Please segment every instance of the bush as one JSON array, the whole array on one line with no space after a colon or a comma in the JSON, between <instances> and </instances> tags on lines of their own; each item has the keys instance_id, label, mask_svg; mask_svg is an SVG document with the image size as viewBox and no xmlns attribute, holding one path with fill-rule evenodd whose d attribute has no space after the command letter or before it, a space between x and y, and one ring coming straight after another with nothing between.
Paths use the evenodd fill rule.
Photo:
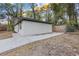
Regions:
<instances>
[{"instance_id":1,"label":"bush","mask_svg":"<svg viewBox=\"0 0 79 59\"><path fill-rule=\"evenodd\" d=\"M67 26L66 31L69 32L74 32L76 28L75 24L76 26L76 22L73 20L68 22L67 21Z\"/></svg>"},{"instance_id":2,"label":"bush","mask_svg":"<svg viewBox=\"0 0 79 59\"><path fill-rule=\"evenodd\" d=\"M66 31L69 32L74 32L75 31L75 27L73 26L67 26Z\"/></svg>"}]
</instances>

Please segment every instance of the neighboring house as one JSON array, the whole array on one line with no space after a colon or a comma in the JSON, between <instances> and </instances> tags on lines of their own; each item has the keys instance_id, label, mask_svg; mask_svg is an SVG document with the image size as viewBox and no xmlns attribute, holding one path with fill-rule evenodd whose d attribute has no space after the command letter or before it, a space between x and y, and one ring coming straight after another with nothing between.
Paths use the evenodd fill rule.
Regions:
<instances>
[{"instance_id":1,"label":"neighboring house","mask_svg":"<svg viewBox=\"0 0 79 59\"><path fill-rule=\"evenodd\" d=\"M15 26L15 30L18 34L23 35L32 35L41 34L48 33L52 32L52 24L47 22L34 20L35 19L26 18L22 18L22 20L18 22L17 23ZM20 23L22 28L20 29L19 30L19 25Z\"/></svg>"}]
</instances>

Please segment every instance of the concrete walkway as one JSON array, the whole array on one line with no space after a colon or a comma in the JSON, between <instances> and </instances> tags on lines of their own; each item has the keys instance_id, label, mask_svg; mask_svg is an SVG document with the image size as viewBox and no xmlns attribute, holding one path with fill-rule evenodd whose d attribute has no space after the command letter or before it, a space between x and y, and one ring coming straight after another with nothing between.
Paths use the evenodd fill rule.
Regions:
<instances>
[{"instance_id":1,"label":"concrete walkway","mask_svg":"<svg viewBox=\"0 0 79 59\"><path fill-rule=\"evenodd\" d=\"M17 47L19 47L26 44L36 41L45 39L51 37L63 34L64 33L52 33L48 34L41 35L29 36L20 36L15 34L14 33L13 38L3 39L5 40L0 40L0 53L4 52L8 50L13 49Z\"/></svg>"}]
</instances>

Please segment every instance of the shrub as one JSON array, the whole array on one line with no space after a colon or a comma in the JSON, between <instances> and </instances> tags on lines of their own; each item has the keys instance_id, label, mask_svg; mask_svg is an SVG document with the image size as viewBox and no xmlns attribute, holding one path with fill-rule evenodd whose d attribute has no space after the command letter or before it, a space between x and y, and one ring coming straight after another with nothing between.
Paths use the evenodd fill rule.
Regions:
<instances>
[{"instance_id":1,"label":"shrub","mask_svg":"<svg viewBox=\"0 0 79 59\"><path fill-rule=\"evenodd\" d=\"M73 20L68 22L67 21L67 26L66 31L69 32L74 32L76 28L75 24L76 26L76 22Z\"/></svg>"},{"instance_id":2,"label":"shrub","mask_svg":"<svg viewBox=\"0 0 79 59\"><path fill-rule=\"evenodd\" d=\"M75 31L75 27L73 26L71 26L67 25L66 31L69 32L74 32Z\"/></svg>"}]
</instances>

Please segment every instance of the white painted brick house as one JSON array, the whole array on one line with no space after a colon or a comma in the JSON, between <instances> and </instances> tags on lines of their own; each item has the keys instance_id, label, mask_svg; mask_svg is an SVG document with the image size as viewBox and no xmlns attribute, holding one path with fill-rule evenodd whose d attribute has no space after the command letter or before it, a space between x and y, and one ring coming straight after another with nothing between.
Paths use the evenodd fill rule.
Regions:
<instances>
[{"instance_id":1,"label":"white painted brick house","mask_svg":"<svg viewBox=\"0 0 79 59\"><path fill-rule=\"evenodd\" d=\"M23 35L32 35L41 34L48 33L52 32L52 24L47 22L38 21L33 19L25 18L23 18L20 22L19 21L15 27L15 30L18 34ZM19 29L19 24L21 21L21 27L23 28Z\"/></svg>"}]
</instances>

